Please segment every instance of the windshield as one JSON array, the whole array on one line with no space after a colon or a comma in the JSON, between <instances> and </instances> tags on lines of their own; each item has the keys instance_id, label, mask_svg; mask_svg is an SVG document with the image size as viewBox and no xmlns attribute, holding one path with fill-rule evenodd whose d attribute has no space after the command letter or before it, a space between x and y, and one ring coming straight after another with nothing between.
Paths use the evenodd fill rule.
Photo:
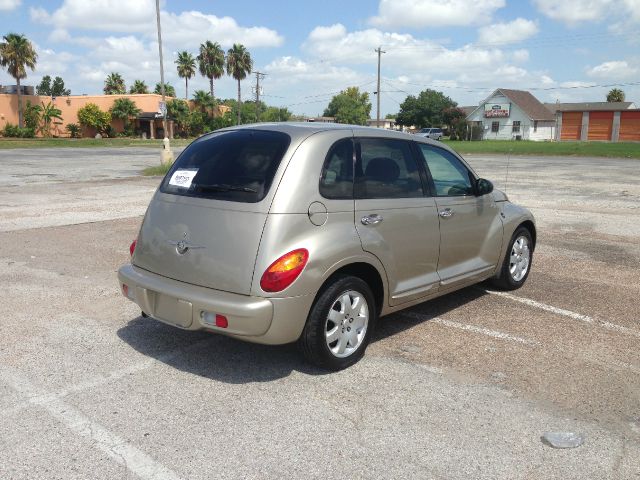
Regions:
<instances>
[{"instance_id":1,"label":"windshield","mask_svg":"<svg viewBox=\"0 0 640 480\"><path fill-rule=\"evenodd\" d=\"M279 164L290 143L290 137L284 133L269 131L243 129L210 134L191 143L180 155L162 182L160 189L163 193L240 202L253 203L261 201L267 193Z\"/></svg>"}]
</instances>

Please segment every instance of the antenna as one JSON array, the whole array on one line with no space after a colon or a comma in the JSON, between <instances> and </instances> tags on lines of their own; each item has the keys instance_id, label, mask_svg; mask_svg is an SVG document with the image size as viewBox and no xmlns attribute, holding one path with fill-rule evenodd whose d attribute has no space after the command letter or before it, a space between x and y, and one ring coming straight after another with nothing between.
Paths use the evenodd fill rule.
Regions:
<instances>
[{"instance_id":1,"label":"antenna","mask_svg":"<svg viewBox=\"0 0 640 480\"><path fill-rule=\"evenodd\" d=\"M507 189L509 173L510 157L513 150L511 149L509 149L507 155L506 172L504 189L504 193L507 194Z\"/></svg>"}]
</instances>

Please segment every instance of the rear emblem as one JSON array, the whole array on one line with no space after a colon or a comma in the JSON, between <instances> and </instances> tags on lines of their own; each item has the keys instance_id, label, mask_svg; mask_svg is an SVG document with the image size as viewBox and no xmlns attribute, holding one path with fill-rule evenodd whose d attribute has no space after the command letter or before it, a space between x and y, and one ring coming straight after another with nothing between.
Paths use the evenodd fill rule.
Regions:
<instances>
[{"instance_id":1,"label":"rear emblem","mask_svg":"<svg viewBox=\"0 0 640 480\"><path fill-rule=\"evenodd\" d=\"M188 250L193 249L204 249L204 246L194 245L186 241L187 234L185 232L184 236L185 240L176 241L168 241L168 245L169 244L176 247L176 252L180 255L184 255Z\"/></svg>"}]
</instances>

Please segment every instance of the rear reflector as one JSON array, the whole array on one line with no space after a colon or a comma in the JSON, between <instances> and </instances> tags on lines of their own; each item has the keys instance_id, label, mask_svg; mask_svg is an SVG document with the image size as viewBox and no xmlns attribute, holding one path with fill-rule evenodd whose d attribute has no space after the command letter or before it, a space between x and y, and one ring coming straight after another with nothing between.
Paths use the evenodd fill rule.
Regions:
<instances>
[{"instance_id":1,"label":"rear reflector","mask_svg":"<svg viewBox=\"0 0 640 480\"><path fill-rule=\"evenodd\" d=\"M200 315L204 323L210 325L214 325L220 328L228 328L228 319L223 315L217 314L210 312L202 311Z\"/></svg>"},{"instance_id":2,"label":"rear reflector","mask_svg":"<svg viewBox=\"0 0 640 480\"><path fill-rule=\"evenodd\" d=\"M227 328L228 326L228 321L226 317L222 315L216 314L216 316L215 323L217 327L223 328Z\"/></svg>"},{"instance_id":3,"label":"rear reflector","mask_svg":"<svg viewBox=\"0 0 640 480\"><path fill-rule=\"evenodd\" d=\"M122 292L124 296L128 298L128 286L125 284L123 284L122 287Z\"/></svg>"},{"instance_id":4,"label":"rear reflector","mask_svg":"<svg viewBox=\"0 0 640 480\"><path fill-rule=\"evenodd\" d=\"M136 247L137 241L137 239L133 241L130 246L130 255L133 256Z\"/></svg>"}]
</instances>

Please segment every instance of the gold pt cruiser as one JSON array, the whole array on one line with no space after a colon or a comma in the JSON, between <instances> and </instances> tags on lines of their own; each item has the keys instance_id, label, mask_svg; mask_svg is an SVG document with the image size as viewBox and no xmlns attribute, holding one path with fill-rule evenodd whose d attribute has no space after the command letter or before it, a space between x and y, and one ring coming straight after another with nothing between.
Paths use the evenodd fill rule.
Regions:
<instances>
[{"instance_id":1,"label":"gold pt cruiser","mask_svg":"<svg viewBox=\"0 0 640 480\"><path fill-rule=\"evenodd\" d=\"M316 365L335 370L350 366L363 356L379 317L487 279L504 290L522 287L529 273L536 239L535 221L529 211L510 202L505 194L494 189L490 181L478 177L462 158L440 142L403 133L356 126L309 123L277 123L224 129L199 137L181 153L152 198L136 240L131 246L132 261L117 273L123 294L142 308L142 314L186 330L204 329L252 342L275 344L298 342L305 357Z\"/></svg>"}]
</instances>

